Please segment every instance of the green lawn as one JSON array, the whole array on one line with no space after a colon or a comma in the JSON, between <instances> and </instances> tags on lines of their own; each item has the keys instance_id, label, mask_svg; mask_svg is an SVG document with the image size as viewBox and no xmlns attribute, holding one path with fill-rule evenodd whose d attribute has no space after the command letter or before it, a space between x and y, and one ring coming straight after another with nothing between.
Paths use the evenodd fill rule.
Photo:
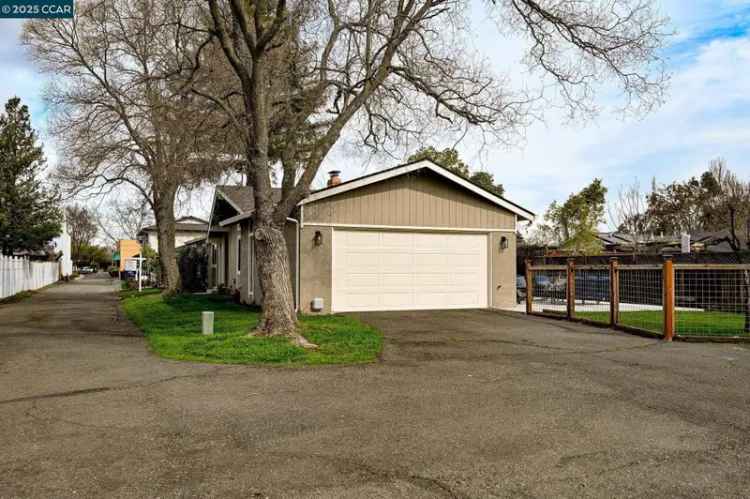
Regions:
<instances>
[{"instance_id":1,"label":"green lawn","mask_svg":"<svg viewBox=\"0 0 750 499\"><path fill-rule=\"evenodd\" d=\"M287 365L361 363L374 361L381 350L382 336L379 331L350 317L329 315L323 316L301 316L300 321L304 336L320 348L316 350L307 350L293 345L285 338L253 338L247 336L248 331L257 324L259 313L257 309L235 304L226 297L218 295L182 295L166 300L161 297L158 290L147 290L139 295L136 291L121 291L123 309L128 317L143 331L152 349L161 356L172 359L235 364L280 364ZM204 336L201 333L201 311L215 311L214 336Z\"/></svg>"},{"instance_id":2,"label":"green lawn","mask_svg":"<svg viewBox=\"0 0 750 499\"><path fill-rule=\"evenodd\" d=\"M5 298L0 299L0 305L15 303L19 302L28 298L34 295L34 291L23 291Z\"/></svg>"},{"instance_id":3,"label":"green lawn","mask_svg":"<svg viewBox=\"0 0 750 499\"><path fill-rule=\"evenodd\" d=\"M744 331L744 318L742 314L719 312L678 311L676 313L676 322L675 327L677 335L720 336L749 336ZM659 310L652 311L634 311L620 312L620 325L628 326L661 333L663 329L663 312ZM577 317L598 322L609 323L609 312L576 312Z\"/></svg>"}]
</instances>

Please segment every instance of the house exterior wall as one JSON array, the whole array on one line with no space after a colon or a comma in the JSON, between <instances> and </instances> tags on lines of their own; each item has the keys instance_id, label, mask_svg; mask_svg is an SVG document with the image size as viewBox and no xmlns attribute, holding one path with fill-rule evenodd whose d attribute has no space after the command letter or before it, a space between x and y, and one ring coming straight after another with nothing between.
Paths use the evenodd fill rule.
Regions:
<instances>
[{"instance_id":1,"label":"house exterior wall","mask_svg":"<svg viewBox=\"0 0 750 499\"><path fill-rule=\"evenodd\" d=\"M515 215L511 212L493 204L429 172L407 174L304 205L304 223L318 223L364 225L488 229L502 229L515 230Z\"/></svg>"},{"instance_id":2,"label":"house exterior wall","mask_svg":"<svg viewBox=\"0 0 750 499\"><path fill-rule=\"evenodd\" d=\"M232 290L239 289L239 287L241 276L237 271L238 247L239 249L238 237L241 237L241 224L236 224L228 228L230 229L227 235L227 249L225 253L228 265L226 267L226 278L225 282L227 287Z\"/></svg>"},{"instance_id":3,"label":"house exterior wall","mask_svg":"<svg viewBox=\"0 0 750 499\"><path fill-rule=\"evenodd\" d=\"M301 256L300 269L300 310L306 313L311 313L311 301L317 297L323 298L324 306L322 313L331 313L332 285L332 227L319 227L306 225L301 229L300 242L300 252ZM316 246L314 242L315 232L320 232L322 237L322 245Z\"/></svg>"},{"instance_id":4,"label":"house exterior wall","mask_svg":"<svg viewBox=\"0 0 750 499\"><path fill-rule=\"evenodd\" d=\"M489 240L490 270L490 303L493 308L507 308L515 306L517 293L516 287L517 263L516 257L517 249L516 233L499 233L495 232L490 234ZM508 248L503 250L501 247L501 241L502 237L506 237L508 241Z\"/></svg>"},{"instance_id":5,"label":"house exterior wall","mask_svg":"<svg viewBox=\"0 0 750 499\"><path fill-rule=\"evenodd\" d=\"M262 292L258 277L256 260L254 256L254 249L253 226L250 220L246 220L226 227L228 231L226 250L222 251L222 242L217 242L218 266L219 283L225 285L231 290L239 290L241 303L254 304L260 305L262 301ZM284 232L290 264L290 274L292 289L296 290L296 258L297 226L293 223L287 223ZM223 279L223 269L228 267L228 279ZM237 271L237 257L241 259L240 272ZM242 242L238 245L238 236ZM252 273L252 280L250 280L250 273Z\"/></svg>"},{"instance_id":6,"label":"house exterior wall","mask_svg":"<svg viewBox=\"0 0 750 499\"><path fill-rule=\"evenodd\" d=\"M206 236L206 231L177 231L175 237L175 247L178 248L182 246L186 243L197 238ZM158 252L158 233L150 231L147 234L146 242L154 251Z\"/></svg>"},{"instance_id":7,"label":"house exterior wall","mask_svg":"<svg viewBox=\"0 0 750 499\"><path fill-rule=\"evenodd\" d=\"M209 288L216 288L225 285L224 266L224 235L219 236L214 236L210 237L208 242L209 248L209 263L209 282L208 284ZM213 250L215 247L215 253Z\"/></svg>"},{"instance_id":8,"label":"house exterior wall","mask_svg":"<svg viewBox=\"0 0 750 499\"><path fill-rule=\"evenodd\" d=\"M338 229L427 231L449 234L459 232L487 235L488 253L488 294L490 307L506 307L514 304L516 297L516 240L515 235L516 215L473 194L432 173L423 172L405 175L304 205L299 236L299 309L310 314L313 298L323 298L323 313L330 313L332 298L333 231ZM252 223L248 220L229 225L225 247L218 251L220 261L218 275L222 277L225 267L228 271L222 282L230 289L239 289L241 300L245 303L262 304L262 295L254 258L251 259ZM289 222L284 231L288 251L293 290L296 284L297 225ZM509 247L501 250L501 240L505 236ZM321 237L321 245L316 245L314 241L317 231ZM242 238L241 253L238 256L238 234ZM237 257L242 259L241 271L237 272ZM252 289L248 278L253 274Z\"/></svg>"}]
</instances>

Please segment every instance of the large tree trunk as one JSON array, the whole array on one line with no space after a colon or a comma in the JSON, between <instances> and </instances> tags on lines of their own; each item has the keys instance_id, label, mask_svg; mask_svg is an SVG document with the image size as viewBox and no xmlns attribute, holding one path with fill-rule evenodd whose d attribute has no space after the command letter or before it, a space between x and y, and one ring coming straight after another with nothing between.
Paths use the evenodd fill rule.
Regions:
<instances>
[{"instance_id":1,"label":"large tree trunk","mask_svg":"<svg viewBox=\"0 0 750 499\"><path fill-rule=\"evenodd\" d=\"M181 286L179 270L177 265L175 243L175 235L176 225L174 213L174 202L176 194L176 188L169 188L162 191L159 199L155 204L154 208L159 250L159 256L162 272L162 276L164 288L163 295L170 296L176 294L181 290Z\"/></svg>"},{"instance_id":2,"label":"large tree trunk","mask_svg":"<svg viewBox=\"0 0 750 499\"><path fill-rule=\"evenodd\" d=\"M250 335L257 336L283 336L291 338L296 345L306 348L316 348L300 334L296 315L293 290L291 282L290 261L285 239L282 229L270 225L257 227L255 231L255 251L259 280L263 294L263 301L261 318L256 328Z\"/></svg>"}]
</instances>

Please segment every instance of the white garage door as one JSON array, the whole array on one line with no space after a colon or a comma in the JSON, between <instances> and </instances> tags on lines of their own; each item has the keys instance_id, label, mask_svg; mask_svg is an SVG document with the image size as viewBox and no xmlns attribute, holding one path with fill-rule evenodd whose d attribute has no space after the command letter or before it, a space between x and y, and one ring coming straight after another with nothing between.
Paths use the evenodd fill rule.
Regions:
<instances>
[{"instance_id":1,"label":"white garage door","mask_svg":"<svg viewBox=\"0 0 750 499\"><path fill-rule=\"evenodd\" d=\"M469 308L483 308L487 306L487 235L461 234L333 230L333 274L332 309L337 312L348 311L400 310Z\"/></svg>"}]
</instances>

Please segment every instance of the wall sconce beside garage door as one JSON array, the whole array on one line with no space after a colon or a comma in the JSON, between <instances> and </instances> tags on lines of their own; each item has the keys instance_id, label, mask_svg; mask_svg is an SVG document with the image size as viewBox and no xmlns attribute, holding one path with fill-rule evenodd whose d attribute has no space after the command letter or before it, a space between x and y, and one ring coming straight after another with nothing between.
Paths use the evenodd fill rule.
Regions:
<instances>
[{"instance_id":1,"label":"wall sconce beside garage door","mask_svg":"<svg viewBox=\"0 0 750 499\"><path fill-rule=\"evenodd\" d=\"M500 240L500 250L503 251L507 249L508 249L509 243L509 241L507 237L506 236L502 236Z\"/></svg>"}]
</instances>

